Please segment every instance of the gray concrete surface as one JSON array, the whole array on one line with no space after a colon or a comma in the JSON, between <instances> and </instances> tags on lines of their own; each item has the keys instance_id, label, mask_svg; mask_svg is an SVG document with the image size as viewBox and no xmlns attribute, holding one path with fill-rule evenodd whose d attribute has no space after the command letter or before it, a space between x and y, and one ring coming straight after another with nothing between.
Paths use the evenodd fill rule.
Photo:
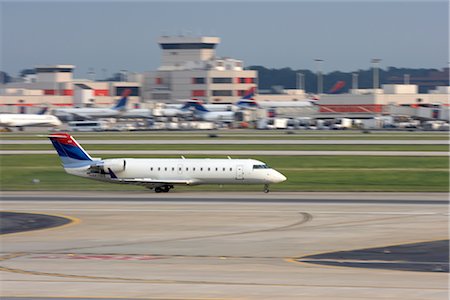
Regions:
<instances>
[{"instance_id":1,"label":"gray concrete surface","mask_svg":"<svg viewBox=\"0 0 450 300\"><path fill-rule=\"evenodd\" d=\"M2 210L61 215L73 218L73 224L57 228L2 236L0 264L3 297L51 297L169 299L448 299L448 274L324 266L295 262L295 258L328 252L358 249L444 239L448 238L448 194L426 194L394 193L364 194L328 193L244 194L241 202L236 202L240 194L191 193L160 195L140 193L74 193L67 202L63 193L51 193L47 202L43 198L45 193L26 199L20 198L32 193L9 193L2 195ZM295 202L276 202L277 196L285 200L291 199ZM215 197L220 198L213 202L199 201ZM94 197L100 197L104 201L95 201ZM300 200L319 200L305 203ZM265 201L255 201L256 196ZM348 203L342 200L356 200ZM106 201L107 197L116 201Z\"/></svg>"}]
</instances>

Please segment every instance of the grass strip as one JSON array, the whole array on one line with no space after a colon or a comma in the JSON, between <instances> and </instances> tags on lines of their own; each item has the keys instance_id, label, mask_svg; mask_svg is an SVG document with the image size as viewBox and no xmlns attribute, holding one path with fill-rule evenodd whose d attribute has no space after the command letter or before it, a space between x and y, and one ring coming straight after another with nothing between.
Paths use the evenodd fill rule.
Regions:
<instances>
[{"instance_id":1,"label":"grass strip","mask_svg":"<svg viewBox=\"0 0 450 300\"><path fill-rule=\"evenodd\" d=\"M405 192L448 192L449 173L447 168L449 162L448 157L380 157L322 156L298 157L294 156L256 156L252 158L264 161L287 176L289 181L273 185L271 190L276 191L342 191ZM55 155L2 155L1 160L0 186L1 190L138 190L143 187L103 183L66 174L60 165L59 158ZM188 187L177 187L176 190L241 191L247 191L262 190L262 186L242 186L236 185L220 187L216 185L210 186Z\"/></svg>"},{"instance_id":2,"label":"grass strip","mask_svg":"<svg viewBox=\"0 0 450 300\"><path fill-rule=\"evenodd\" d=\"M144 145L134 144L128 144L106 144L102 145L86 144L81 145L88 151L95 150L184 150L253 150L257 151L266 150L280 150L315 151L449 151L449 145L336 145L332 144L326 145L302 145L280 144L222 144L218 145L212 144L183 144L179 145L149 144ZM0 145L0 150L53 150L51 143L47 144L12 144Z\"/></svg>"}]
</instances>

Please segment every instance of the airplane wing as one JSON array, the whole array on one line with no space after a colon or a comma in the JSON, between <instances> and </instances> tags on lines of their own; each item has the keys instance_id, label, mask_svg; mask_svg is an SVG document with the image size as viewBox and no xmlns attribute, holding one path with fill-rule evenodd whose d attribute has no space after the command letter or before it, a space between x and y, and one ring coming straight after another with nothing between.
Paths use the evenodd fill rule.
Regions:
<instances>
[{"instance_id":1,"label":"airplane wing","mask_svg":"<svg viewBox=\"0 0 450 300\"><path fill-rule=\"evenodd\" d=\"M111 178L111 180L120 183L139 185L145 186L148 187L156 187L166 185L194 185L196 184L196 180L172 180L174 179L163 180L159 179L157 180L149 178L130 178L126 179L116 178Z\"/></svg>"},{"instance_id":2,"label":"airplane wing","mask_svg":"<svg viewBox=\"0 0 450 300\"><path fill-rule=\"evenodd\" d=\"M128 184L141 185L147 187L152 187L150 188L157 187L167 185L194 185L198 183L196 179L184 180L169 179L167 180L162 179L142 178L118 178L116 174L109 168L107 170L103 170L110 175L110 179L112 182ZM98 164L94 164L90 166L89 170L95 170L103 167L102 163Z\"/></svg>"}]
</instances>

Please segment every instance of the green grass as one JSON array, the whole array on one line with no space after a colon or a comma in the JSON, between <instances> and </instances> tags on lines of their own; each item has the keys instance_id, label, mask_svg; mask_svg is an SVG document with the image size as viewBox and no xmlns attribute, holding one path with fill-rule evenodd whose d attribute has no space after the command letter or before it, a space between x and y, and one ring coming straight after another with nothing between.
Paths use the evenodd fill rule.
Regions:
<instances>
[{"instance_id":1,"label":"green grass","mask_svg":"<svg viewBox=\"0 0 450 300\"><path fill-rule=\"evenodd\" d=\"M448 192L449 173L448 168L449 161L448 157L407 157L343 156L252 156L252 158L264 161L287 176L289 181L271 186L271 190L276 191L358 191L427 192ZM80 178L66 174L60 165L59 159L56 155L4 155L0 156L1 161L0 186L2 190L142 190L142 187L97 182L92 180ZM176 190L223 190L230 191L261 190L262 186L240 186L236 185L220 187L214 186L184 187L177 187ZM40 180L39 184L31 183L35 178ZM151 157L138 155L135 157ZM115 156L106 156L103 158L109 158Z\"/></svg>"},{"instance_id":2,"label":"green grass","mask_svg":"<svg viewBox=\"0 0 450 300\"><path fill-rule=\"evenodd\" d=\"M200 145L196 144L179 144L175 145L151 144L144 145L134 144L113 144L97 145L84 143L83 146L87 151L98 150L186 150L256 150L254 151L268 150L315 151L449 151L449 145L335 145L331 144L327 145L303 145L281 144L204 144ZM0 150L53 150L52 144L14 144L0 145Z\"/></svg>"}]
</instances>

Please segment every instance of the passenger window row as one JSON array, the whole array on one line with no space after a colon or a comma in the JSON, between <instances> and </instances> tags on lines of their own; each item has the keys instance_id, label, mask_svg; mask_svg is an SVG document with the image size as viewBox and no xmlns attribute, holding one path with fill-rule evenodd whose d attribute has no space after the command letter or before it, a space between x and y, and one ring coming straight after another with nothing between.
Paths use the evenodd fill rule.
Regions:
<instances>
[{"instance_id":1,"label":"passenger window row","mask_svg":"<svg viewBox=\"0 0 450 300\"><path fill-rule=\"evenodd\" d=\"M208 168L201 167L199 168L193 167L191 168L187 167L186 166L185 171L189 171L190 170L195 172L196 170L203 171L219 171L220 169L225 172L228 169L224 167L220 168L217 167L213 168L208 167ZM170 171L174 172L175 171L175 167L156 167L150 167L150 171ZM231 167L230 166L229 171L233 171L233 168ZM180 168L177 170L181 172L183 170Z\"/></svg>"}]
</instances>

